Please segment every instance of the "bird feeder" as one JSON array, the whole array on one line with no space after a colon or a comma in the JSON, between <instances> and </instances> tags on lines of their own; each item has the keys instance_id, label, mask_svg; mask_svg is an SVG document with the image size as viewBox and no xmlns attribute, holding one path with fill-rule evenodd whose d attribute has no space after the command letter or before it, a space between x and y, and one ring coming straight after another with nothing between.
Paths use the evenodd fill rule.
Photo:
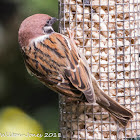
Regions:
<instances>
[{"instance_id":1,"label":"bird feeder","mask_svg":"<svg viewBox=\"0 0 140 140\"><path fill-rule=\"evenodd\" d=\"M67 28L75 32L75 38L78 42L77 46L79 49L85 56L90 67L91 72L97 80L99 84L105 92L107 94L113 99L122 105L134 112L134 117L131 119L126 127L122 127L116 122L114 120L108 112L102 108L97 104L91 104L78 101L68 102L66 97L61 95L59 104L60 106L60 131L62 135L61 139L64 140L120 140L124 139L127 140L140 140L140 0L59 0L59 14L60 20L59 27L60 33L67 35Z\"/></svg>"}]
</instances>

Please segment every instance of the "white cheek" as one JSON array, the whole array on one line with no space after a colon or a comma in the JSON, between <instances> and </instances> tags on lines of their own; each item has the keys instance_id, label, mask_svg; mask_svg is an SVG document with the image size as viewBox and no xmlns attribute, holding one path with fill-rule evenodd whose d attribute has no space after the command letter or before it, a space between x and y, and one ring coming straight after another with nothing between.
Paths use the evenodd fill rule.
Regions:
<instances>
[{"instance_id":1,"label":"white cheek","mask_svg":"<svg viewBox=\"0 0 140 140\"><path fill-rule=\"evenodd\" d=\"M47 26L43 27L44 34L50 34L54 32L53 28L51 27L53 26Z\"/></svg>"},{"instance_id":2,"label":"white cheek","mask_svg":"<svg viewBox=\"0 0 140 140\"><path fill-rule=\"evenodd\" d=\"M42 35L32 40L31 43L35 43L36 44L39 42L43 42L47 37L48 39L50 35L49 34L47 35Z\"/></svg>"}]
</instances>

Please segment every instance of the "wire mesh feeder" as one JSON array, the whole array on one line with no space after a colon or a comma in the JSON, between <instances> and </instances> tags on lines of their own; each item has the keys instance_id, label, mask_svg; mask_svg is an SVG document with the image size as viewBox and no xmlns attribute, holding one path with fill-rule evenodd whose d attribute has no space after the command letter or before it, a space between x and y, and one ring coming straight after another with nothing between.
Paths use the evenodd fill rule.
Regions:
<instances>
[{"instance_id":1,"label":"wire mesh feeder","mask_svg":"<svg viewBox=\"0 0 140 140\"><path fill-rule=\"evenodd\" d=\"M104 139L108 140L123 139L140 139L140 59L139 55L140 51L140 0L60 0L59 6L60 8L59 12L60 16L60 31L62 34L66 34L66 28L75 29L75 39L79 41L79 48L81 52L83 52L91 69L93 75L95 76L103 90L108 94L115 100L116 100L121 104L132 110L134 112L134 116L126 128L120 127L112 118L107 112L98 105L90 105L85 103L79 102L75 102L67 103L64 96L60 96L60 130L62 134L62 140L87 140Z\"/></svg>"}]
</instances>

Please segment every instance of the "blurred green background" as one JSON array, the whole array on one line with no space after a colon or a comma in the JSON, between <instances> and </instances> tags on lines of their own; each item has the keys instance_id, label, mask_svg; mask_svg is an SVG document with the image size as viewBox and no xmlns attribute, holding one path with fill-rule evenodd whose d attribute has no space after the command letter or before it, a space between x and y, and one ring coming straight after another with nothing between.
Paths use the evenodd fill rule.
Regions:
<instances>
[{"instance_id":1,"label":"blurred green background","mask_svg":"<svg viewBox=\"0 0 140 140\"><path fill-rule=\"evenodd\" d=\"M54 17L58 17L58 0L5 0L1 0L0 3L0 109L7 107L17 107L22 110L28 115L39 122L41 126L42 125L44 132L59 132L59 121L58 98L58 94L54 93L47 88L43 85L35 78L30 76L27 72L20 51L18 41L18 30L21 23L25 18L33 14L40 13L46 13ZM55 30L59 29L58 28L58 24L55 24ZM59 138L55 138L55 140L57 139ZM52 140L54 139L50 138Z\"/></svg>"}]
</instances>

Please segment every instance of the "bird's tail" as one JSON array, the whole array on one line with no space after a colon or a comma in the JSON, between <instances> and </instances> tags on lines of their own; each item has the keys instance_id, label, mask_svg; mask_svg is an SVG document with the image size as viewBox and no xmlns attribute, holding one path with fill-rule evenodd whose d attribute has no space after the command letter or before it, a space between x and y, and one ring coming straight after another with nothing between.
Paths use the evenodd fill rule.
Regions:
<instances>
[{"instance_id":1,"label":"bird's tail","mask_svg":"<svg viewBox=\"0 0 140 140\"><path fill-rule=\"evenodd\" d=\"M106 94L104 92L100 87L94 77L93 76L93 81L92 79L94 90L95 90L96 98L96 102L102 107L110 113L114 119L120 123L123 127L125 127L130 119L133 118L133 112L130 110L121 105L112 99Z\"/></svg>"}]
</instances>

